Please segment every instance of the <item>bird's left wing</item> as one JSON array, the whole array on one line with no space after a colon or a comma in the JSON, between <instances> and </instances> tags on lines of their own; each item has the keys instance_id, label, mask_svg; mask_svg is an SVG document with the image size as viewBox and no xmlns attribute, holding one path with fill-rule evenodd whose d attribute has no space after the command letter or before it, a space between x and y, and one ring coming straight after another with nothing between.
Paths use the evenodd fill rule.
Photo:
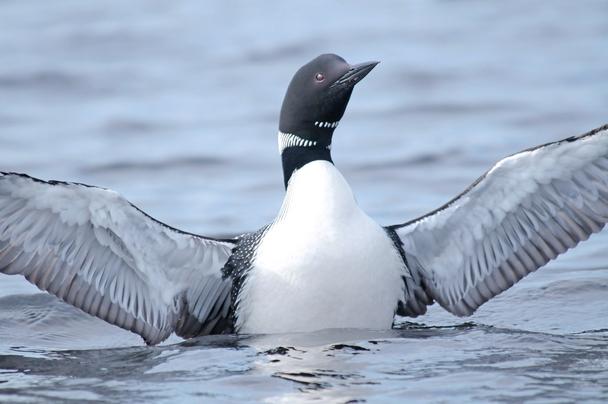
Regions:
<instances>
[{"instance_id":1,"label":"bird's left wing","mask_svg":"<svg viewBox=\"0 0 608 404\"><path fill-rule=\"evenodd\" d=\"M480 305L508 288L525 276L602 229L608 221L608 124L586 134L530 149L503 159L466 191L441 208L413 221L400 225L391 226L387 229L398 236L411 277L406 278L406 295L399 309L398 314L414 316L426 312L426 305L435 300L448 311L461 316L472 314Z\"/></svg>"},{"instance_id":2,"label":"bird's left wing","mask_svg":"<svg viewBox=\"0 0 608 404\"><path fill-rule=\"evenodd\" d=\"M221 270L234 245L233 241L212 239L180 231L155 220L137 208L114 191L80 184L52 181L46 182L22 174L0 173L0 273L20 274L43 290L47 291L88 313L140 335L151 345L166 339L174 331L179 335L187 337L208 333L219 327L226 318L229 310L231 281L222 277Z\"/></svg>"}]
</instances>

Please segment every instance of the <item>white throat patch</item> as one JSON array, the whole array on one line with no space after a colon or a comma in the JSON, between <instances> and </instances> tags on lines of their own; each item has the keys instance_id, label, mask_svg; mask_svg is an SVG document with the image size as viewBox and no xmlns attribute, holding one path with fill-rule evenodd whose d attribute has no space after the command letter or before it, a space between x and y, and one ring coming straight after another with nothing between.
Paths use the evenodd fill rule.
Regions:
<instances>
[{"instance_id":1,"label":"white throat patch","mask_svg":"<svg viewBox=\"0 0 608 404\"><path fill-rule=\"evenodd\" d=\"M323 128L336 128L338 125L340 121L331 122L315 121L315 126Z\"/></svg>"}]
</instances>

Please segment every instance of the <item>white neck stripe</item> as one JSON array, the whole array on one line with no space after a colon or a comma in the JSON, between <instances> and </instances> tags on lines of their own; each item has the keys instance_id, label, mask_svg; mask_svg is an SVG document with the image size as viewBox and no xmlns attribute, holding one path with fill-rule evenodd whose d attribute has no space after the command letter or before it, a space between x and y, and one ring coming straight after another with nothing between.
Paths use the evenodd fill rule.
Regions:
<instances>
[{"instance_id":1,"label":"white neck stripe","mask_svg":"<svg viewBox=\"0 0 608 404\"><path fill-rule=\"evenodd\" d=\"M278 147L280 155L286 148L298 146L301 147L309 147L316 146L318 142L316 141L304 139L294 134L286 133L279 131L278 134ZM331 146L327 146L328 150Z\"/></svg>"},{"instance_id":2,"label":"white neck stripe","mask_svg":"<svg viewBox=\"0 0 608 404\"><path fill-rule=\"evenodd\" d=\"M307 140L300 137L296 135L290 133L286 133L279 131L278 134L278 141L279 153L282 153L286 148L291 147L297 146L306 147L314 146L318 143L315 141Z\"/></svg>"}]
</instances>

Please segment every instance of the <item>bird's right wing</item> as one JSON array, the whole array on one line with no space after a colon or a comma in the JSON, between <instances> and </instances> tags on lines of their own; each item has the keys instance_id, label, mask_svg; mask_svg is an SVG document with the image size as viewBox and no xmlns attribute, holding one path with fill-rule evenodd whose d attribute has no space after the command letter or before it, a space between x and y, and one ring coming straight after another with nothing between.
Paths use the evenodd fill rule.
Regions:
<instances>
[{"instance_id":1,"label":"bird's right wing","mask_svg":"<svg viewBox=\"0 0 608 404\"><path fill-rule=\"evenodd\" d=\"M508 288L516 282L600 230L608 221L608 124L584 135L530 149L503 159L466 191L444 206L420 218L404 224L388 227L400 239L411 277L406 284L409 291L399 310L401 314L414 316L426 312L426 305L436 300L447 310L458 315L469 315L485 302Z\"/></svg>"},{"instance_id":2,"label":"bird's right wing","mask_svg":"<svg viewBox=\"0 0 608 404\"><path fill-rule=\"evenodd\" d=\"M222 278L221 270L231 253L234 242L230 240L217 240L179 231L153 219L113 191L81 184L39 180L20 173L0 173L0 272L7 274L20 274L38 287L91 314L142 336L148 344L155 344L165 339L174 331L180 336L189 337L216 331L223 327L229 312L231 280Z\"/></svg>"}]
</instances>

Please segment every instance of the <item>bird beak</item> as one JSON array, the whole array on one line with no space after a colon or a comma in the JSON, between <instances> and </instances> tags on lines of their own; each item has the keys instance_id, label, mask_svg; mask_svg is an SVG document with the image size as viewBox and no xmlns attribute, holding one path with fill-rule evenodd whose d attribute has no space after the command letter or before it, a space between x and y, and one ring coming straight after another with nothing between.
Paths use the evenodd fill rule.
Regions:
<instances>
[{"instance_id":1,"label":"bird beak","mask_svg":"<svg viewBox=\"0 0 608 404\"><path fill-rule=\"evenodd\" d=\"M372 61L350 66L349 70L346 73L330 86L330 88L337 86L353 86L361 80L380 62L378 61Z\"/></svg>"}]
</instances>

